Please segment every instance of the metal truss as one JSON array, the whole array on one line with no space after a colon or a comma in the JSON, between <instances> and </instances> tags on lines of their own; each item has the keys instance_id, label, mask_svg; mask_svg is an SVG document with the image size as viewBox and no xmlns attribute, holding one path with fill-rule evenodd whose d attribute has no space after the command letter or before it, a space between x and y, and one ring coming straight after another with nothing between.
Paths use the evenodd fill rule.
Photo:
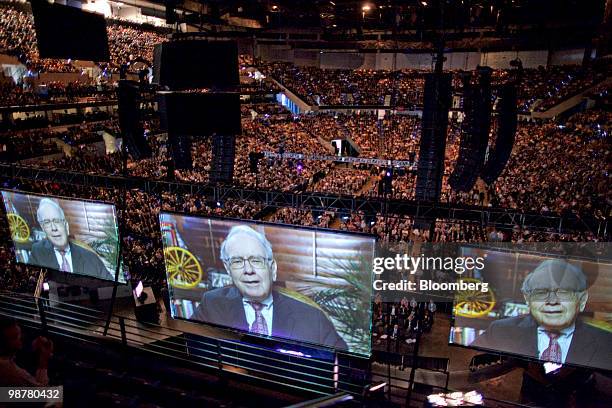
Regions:
<instances>
[{"instance_id":1,"label":"metal truss","mask_svg":"<svg viewBox=\"0 0 612 408\"><path fill-rule=\"evenodd\" d=\"M0 107L0 114L7 114L17 112L46 112L55 110L72 109L76 109L89 107L112 106L118 105L118 99L108 99L108 100L81 102L75 102L57 103L37 105L26 105L6 106Z\"/></svg>"},{"instance_id":2,"label":"metal truss","mask_svg":"<svg viewBox=\"0 0 612 408\"><path fill-rule=\"evenodd\" d=\"M210 200L223 202L229 199L241 202L255 202L274 207L289 207L310 210L341 212L348 214L359 213L370 215L385 215L391 217L411 217L424 219L474 223L484 226L510 228L518 226L533 231L544 231L561 233L587 231L604 238L608 236L608 220L587 216L531 213L508 209L400 200L387 200L379 198L360 198L313 192L288 192L251 189L231 186L161 181L131 177L104 175L98 175L55 169L0 163L0 177L5 181L43 181L71 185L112 189L138 189L151 194L159 196L163 193L174 195L196 194Z\"/></svg>"}]
</instances>

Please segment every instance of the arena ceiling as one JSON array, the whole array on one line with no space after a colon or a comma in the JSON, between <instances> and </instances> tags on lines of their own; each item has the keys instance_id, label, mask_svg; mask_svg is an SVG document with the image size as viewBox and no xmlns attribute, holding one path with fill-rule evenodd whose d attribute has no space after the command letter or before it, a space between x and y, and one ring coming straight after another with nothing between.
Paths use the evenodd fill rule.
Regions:
<instances>
[{"instance_id":1,"label":"arena ceiling","mask_svg":"<svg viewBox=\"0 0 612 408\"><path fill-rule=\"evenodd\" d=\"M506 28L511 27L532 26L597 27L601 22L604 12L605 0L421 0L172 0L177 2L177 7L199 14L199 18L211 22L226 23L230 17L235 21L256 22L257 28L269 28L294 27L332 30L361 29L395 31L423 29L436 29L440 27L442 11L444 15L444 28L449 29L468 29L482 27ZM165 0L154 0L158 3L165 3Z\"/></svg>"}]
</instances>

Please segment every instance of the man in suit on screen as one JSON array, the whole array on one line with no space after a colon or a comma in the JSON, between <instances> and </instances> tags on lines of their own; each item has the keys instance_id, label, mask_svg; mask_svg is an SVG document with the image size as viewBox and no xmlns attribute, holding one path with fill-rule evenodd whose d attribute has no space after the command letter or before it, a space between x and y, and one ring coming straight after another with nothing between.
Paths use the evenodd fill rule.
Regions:
<instances>
[{"instance_id":1,"label":"man in suit on screen","mask_svg":"<svg viewBox=\"0 0 612 408\"><path fill-rule=\"evenodd\" d=\"M47 238L35 243L32 247L29 263L35 265L70 273L80 274L107 280L114 280L114 276L109 272L100 259L94 252L79 245L69 240L69 226L61 206L55 201L44 197L39 204L37 212L37 219Z\"/></svg>"},{"instance_id":2,"label":"man in suit on screen","mask_svg":"<svg viewBox=\"0 0 612 408\"><path fill-rule=\"evenodd\" d=\"M339 335L328 317L318 308L280 293L272 288L277 275L277 264L274 258L271 245L264 234L258 232L248 226L242 225L232 228L221 246L220 255L225 267L233 282L232 286L215 289L205 293L199 305L191 318L209 323L226 326L257 334L280 337L319 344L340 349L347 350L347 344Z\"/></svg>"},{"instance_id":3,"label":"man in suit on screen","mask_svg":"<svg viewBox=\"0 0 612 408\"><path fill-rule=\"evenodd\" d=\"M530 311L530 315L508 318L492 322L484 334L478 337L472 344L474 346L523 355L558 364L566 363L612 369L612 334L606 331L584 323L578 316L585 308L588 298L586 278L581 269L563 260L545 260L525 278L521 289Z\"/></svg>"}]
</instances>

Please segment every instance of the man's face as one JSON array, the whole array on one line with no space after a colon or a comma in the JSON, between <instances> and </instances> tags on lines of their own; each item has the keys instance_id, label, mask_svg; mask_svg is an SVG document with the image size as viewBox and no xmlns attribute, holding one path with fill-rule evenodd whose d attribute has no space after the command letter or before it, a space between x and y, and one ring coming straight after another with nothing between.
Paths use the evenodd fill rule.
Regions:
<instances>
[{"instance_id":1,"label":"man's face","mask_svg":"<svg viewBox=\"0 0 612 408\"><path fill-rule=\"evenodd\" d=\"M5 353L10 355L15 353L22 349L23 345L22 341L21 330L18 325L14 325L5 329L0 333L4 338L4 343L6 346L6 350L1 350Z\"/></svg>"},{"instance_id":2,"label":"man's face","mask_svg":"<svg viewBox=\"0 0 612 408\"><path fill-rule=\"evenodd\" d=\"M579 313L584 310L588 297L587 292L577 292L574 285L566 281L562 284L556 283L547 274L543 273L534 276L530 286L532 287L531 294L526 295L525 298L530 309L531 314L538 324L546 330L558 331L573 325Z\"/></svg>"},{"instance_id":3,"label":"man's face","mask_svg":"<svg viewBox=\"0 0 612 408\"><path fill-rule=\"evenodd\" d=\"M271 293L272 284L276 279L276 272L277 266L274 260L267 260L264 246L254 237L247 234L236 234L226 243L226 249L229 259L225 261L225 266L231 277L234 285L237 287L243 297L249 300L262 301L266 299ZM259 265L257 261L263 259L263 263Z\"/></svg>"},{"instance_id":4,"label":"man's face","mask_svg":"<svg viewBox=\"0 0 612 408\"><path fill-rule=\"evenodd\" d=\"M63 216L59 210L51 205L44 205L39 212L39 216L41 217L41 226L46 235L47 239L51 242L54 247L58 249L65 249L68 245L68 241L69 227Z\"/></svg>"}]
</instances>

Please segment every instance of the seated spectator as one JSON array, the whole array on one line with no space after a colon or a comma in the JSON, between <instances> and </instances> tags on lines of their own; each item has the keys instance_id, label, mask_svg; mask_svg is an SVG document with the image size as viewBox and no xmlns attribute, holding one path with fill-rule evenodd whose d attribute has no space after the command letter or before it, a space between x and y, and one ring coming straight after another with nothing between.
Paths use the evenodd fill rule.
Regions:
<instances>
[{"instance_id":1,"label":"seated spectator","mask_svg":"<svg viewBox=\"0 0 612 408\"><path fill-rule=\"evenodd\" d=\"M48 373L47 373L49 361L53 353L53 342L47 338L40 336L35 339L32 344L32 351L38 355L36 372L34 376L16 364L15 360L16 354L22 350L23 346L23 342L21 328L14 318L0 317L0 386L5 387L38 387L47 386L49 383Z\"/></svg>"}]
</instances>

